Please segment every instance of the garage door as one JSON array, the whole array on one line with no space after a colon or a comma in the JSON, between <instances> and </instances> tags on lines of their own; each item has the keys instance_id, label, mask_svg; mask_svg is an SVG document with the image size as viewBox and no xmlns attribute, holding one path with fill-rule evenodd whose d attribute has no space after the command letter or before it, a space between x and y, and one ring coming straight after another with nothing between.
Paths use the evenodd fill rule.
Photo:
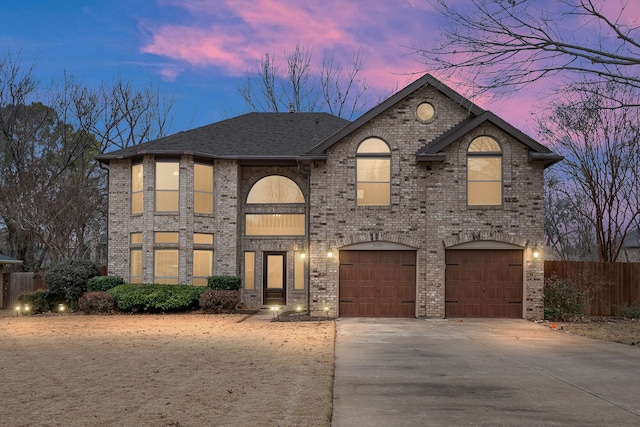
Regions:
<instances>
[{"instance_id":1,"label":"garage door","mask_svg":"<svg viewBox=\"0 0 640 427\"><path fill-rule=\"evenodd\" d=\"M345 317L415 317L416 273L416 251L384 251L368 250L366 251L340 251L339 298L339 315Z\"/></svg>"},{"instance_id":2,"label":"garage door","mask_svg":"<svg viewBox=\"0 0 640 427\"><path fill-rule=\"evenodd\" d=\"M522 318L523 298L523 251L519 250L446 250L445 316L451 317Z\"/></svg>"}]
</instances>

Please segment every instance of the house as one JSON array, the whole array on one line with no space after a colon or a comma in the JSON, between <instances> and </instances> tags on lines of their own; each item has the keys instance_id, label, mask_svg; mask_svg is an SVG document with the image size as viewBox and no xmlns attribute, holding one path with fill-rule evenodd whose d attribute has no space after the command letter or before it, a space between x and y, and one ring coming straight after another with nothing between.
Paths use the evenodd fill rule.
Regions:
<instances>
[{"instance_id":1,"label":"house","mask_svg":"<svg viewBox=\"0 0 640 427\"><path fill-rule=\"evenodd\" d=\"M243 279L242 299L247 307L277 305L283 309L303 309L332 316L450 317L492 317L543 318L543 262L532 255L543 243L543 170L562 158L487 110L483 110L431 76L425 75L352 122L324 113L252 113L99 156L109 169L108 274L121 276L130 282L205 284L207 275L237 275Z\"/></svg>"},{"instance_id":2,"label":"house","mask_svg":"<svg viewBox=\"0 0 640 427\"><path fill-rule=\"evenodd\" d=\"M623 241L621 252L619 257L619 261L624 262L640 262L640 229L636 229L629 232Z\"/></svg>"}]
</instances>

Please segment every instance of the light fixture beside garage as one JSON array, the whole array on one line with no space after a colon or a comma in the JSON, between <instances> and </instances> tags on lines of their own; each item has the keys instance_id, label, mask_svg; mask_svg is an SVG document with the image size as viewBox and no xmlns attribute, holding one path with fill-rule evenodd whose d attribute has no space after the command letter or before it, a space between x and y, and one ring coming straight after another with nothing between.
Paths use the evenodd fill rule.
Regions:
<instances>
[{"instance_id":1,"label":"light fixture beside garage","mask_svg":"<svg viewBox=\"0 0 640 427\"><path fill-rule=\"evenodd\" d=\"M540 251L537 245L537 244L533 246L532 252L533 258L538 259L540 255Z\"/></svg>"},{"instance_id":2,"label":"light fixture beside garage","mask_svg":"<svg viewBox=\"0 0 640 427\"><path fill-rule=\"evenodd\" d=\"M333 250L331 247L329 249L328 247L327 254L327 258L333 258L334 255Z\"/></svg>"}]
</instances>

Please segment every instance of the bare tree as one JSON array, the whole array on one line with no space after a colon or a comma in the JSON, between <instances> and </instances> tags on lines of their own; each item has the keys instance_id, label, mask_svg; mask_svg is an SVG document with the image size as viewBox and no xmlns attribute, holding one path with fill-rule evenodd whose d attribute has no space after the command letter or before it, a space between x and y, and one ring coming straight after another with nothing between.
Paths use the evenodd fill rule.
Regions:
<instances>
[{"instance_id":1,"label":"bare tree","mask_svg":"<svg viewBox=\"0 0 640 427\"><path fill-rule=\"evenodd\" d=\"M563 183L558 177L554 168L545 171L545 217L544 224L546 245L551 249L553 258L575 261L591 261L597 259L594 229L591 222L580 213L588 211L586 207L589 203L586 196L576 194L569 200L563 194Z\"/></svg>"},{"instance_id":2,"label":"bare tree","mask_svg":"<svg viewBox=\"0 0 640 427\"><path fill-rule=\"evenodd\" d=\"M448 0L434 0L434 6L446 23L441 30L439 39L431 46L415 50L423 57L430 70L442 72L449 75L465 73L464 78L456 78L457 83L468 84L476 92L488 91L494 94L504 94L518 89L525 85L550 76L562 75L569 81L578 81L586 75L593 81L622 83L638 89L640 85L640 30L635 23L625 24L627 2L622 0L611 8L613 2L606 1L609 8L605 13L605 2L596 0L558 0L543 8L537 0L471 0L452 6Z\"/></svg>"},{"instance_id":3,"label":"bare tree","mask_svg":"<svg viewBox=\"0 0 640 427\"><path fill-rule=\"evenodd\" d=\"M616 261L621 250L624 238L635 227L640 216L640 111L635 107L616 107L619 102L626 106L638 103L634 89L626 85L612 83L604 84L585 82L589 91L578 91L555 104L550 115L539 120L540 135L558 152L566 159L555 167L557 176L563 183L552 189L569 204L570 208L592 226L595 236L598 259L602 261Z\"/></svg>"},{"instance_id":4,"label":"bare tree","mask_svg":"<svg viewBox=\"0 0 640 427\"><path fill-rule=\"evenodd\" d=\"M265 54L255 72L249 73L246 79L239 88L239 92L251 110L258 111L284 112L289 110L310 112L317 111L325 111L344 118L351 119L364 111L368 106L367 94L371 86L361 75L365 67L365 62L361 51L357 52L350 68L346 70L332 56L325 52L320 68L313 68L313 51L297 45L293 52L286 53L286 70L282 71L279 66L279 62L274 54Z\"/></svg>"},{"instance_id":5,"label":"bare tree","mask_svg":"<svg viewBox=\"0 0 640 427\"><path fill-rule=\"evenodd\" d=\"M106 171L100 168L93 158L98 154L118 148L123 148L163 136L169 131L174 98L163 95L158 87L152 86L140 89L130 81L117 77L111 85L103 84L99 89L91 89L79 83L70 75L39 92L39 86L33 75L33 69L22 64L20 56L8 53L0 61L0 201L0 228L5 227L5 250L9 255L24 261L23 268L33 270L49 262L55 263L73 257L88 257L106 233Z\"/></svg>"}]
</instances>

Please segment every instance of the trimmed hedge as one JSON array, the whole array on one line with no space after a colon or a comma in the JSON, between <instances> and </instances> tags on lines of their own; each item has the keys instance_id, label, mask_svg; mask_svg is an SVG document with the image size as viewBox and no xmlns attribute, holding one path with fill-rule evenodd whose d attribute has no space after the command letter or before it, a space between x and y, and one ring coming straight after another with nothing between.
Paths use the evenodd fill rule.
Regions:
<instances>
[{"instance_id":1,"label":"trimmed hedge","mask_svg":"<svg viewBox=\"0 0 640 427\"><path fill-rule=\"evenodd\" d=\"M196 286L186 285L148 284L124 284L115 287L107 291L114 299L117 309L124 311L130 311L134 312L143 311L149 311L153 312L164 311L182 311L197 307L199 296L206 288Z\"/></svg>"},{"instance_id":2,"label":"trimmed hedge","mask_svg":"<svg viewBox=\"0 0 640 427\"><path fill-rule=\"evenodd\" d=\"M100 291L88 292L82 295L78 300L78 306L79 310L86 314L105 313L109 313L113 311L115 306L114 299L109 293Z\"/></svg>"},{"instance_id":3,"label":"trimmed hedge","mask_svg":"<svg viewBox=\"0 0 640 427\"><path fill-rule=\"evenodd\" d=\"M122 277L114 276L97 276L89 279L87 283L87 292L105 292L117 286L121 285L125 283Z\"/></svg>"},{"instance_id":4,"label":"trimmed hedge","mask_svg":"<svg viewBox=\"0 0 640 427\"><path fill-rule=\"evenodd\" d=\"M202 310L217 313L224 311L235 311L236 306L240 301L240 292L236 290L231 290L209 289L200 294L198 301L199 305Z\"/></svg>"},{"instance_id":5,"label":"trimmed hedge","mask_svg":"<svg viewBox=\"0 0 640 427\"><path fill-rule=\"evenodd\" d=\"M91 261L82 259L75 259L63 262L54 267L45 274L45 281L50 291L59 295L72 304L76 303L79 297L87 291L87 282L90 278L101 275L97 265Z\"/></svg>"},{"instance_id":6,"label":"trimmed hedge","mask_svg":"<svg viewBox=\"0 0 640 427\"><path fill-rule=\"evenodd\" d=\"M65 302L63 298L57 294L46 290L39 290L32 292L24 292L19 295L17 299L20 305L29 305L29 312L34 314L50 312L51 311L55 311L55 307L59 304Z\"/></svg>"},{"instance_id":7,"label":"trimmed hedge","mask_svg":"<svg viewBox=\"0 0 640 427\"><path fill-rule=\"evenodd\" d=\"M207 279L207 286L209 289L228 290L239 290L241 287L241 280L239 277L231 276L209 276Z\"/></svg>"}]
</instances>

